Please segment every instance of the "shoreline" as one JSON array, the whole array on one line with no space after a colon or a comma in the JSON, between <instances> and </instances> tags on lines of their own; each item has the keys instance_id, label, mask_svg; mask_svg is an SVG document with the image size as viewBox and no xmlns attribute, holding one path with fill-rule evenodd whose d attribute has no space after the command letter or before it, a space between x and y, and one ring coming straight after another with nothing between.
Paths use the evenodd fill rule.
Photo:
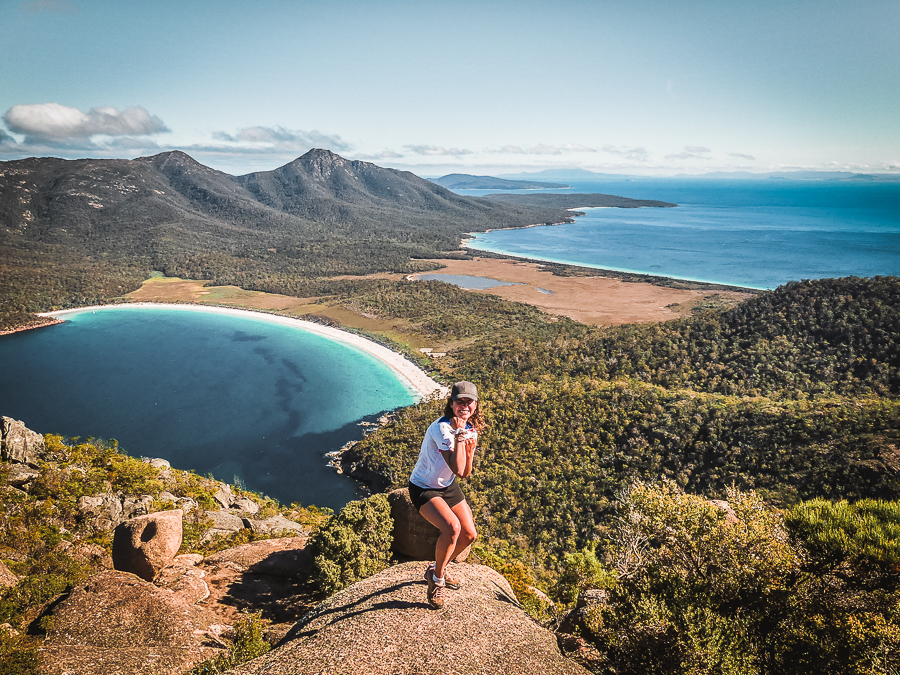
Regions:
<instances>
[{"instance_id":1,"label":"shoreline","mask_svg":"<svg viewBox=\"0 0 900 675\"><path fill-rule=\"evenodd\" d=\"M7 329L0 330L0 336L10 335L16 333L28 331L59 324L64 322L61 320L54 319L46 322L36 323L31 323ZM41 313L36 315L39 316L45 317L48 315Z\"/></svg>"},{"instance_id":2,"label":"shoreline","mask_svg":"<svg viewBox=\"0 0 900 675\"><path fill-rule=\"evenodd\" d=\"M774 288L762 288L725 282L697 279L666 274L656 274L620 268L583 263L564 262L555 259L502 252L470 245L476 238L461 241L461 246L469 250L483 254L488 254L532 263L574 268L580 268L612 275L625 275L638 278L643 281L657 285L659 281L677 282L697 285L707 287L711 290L722 290L757 293L774 290ZM524 228L503 228L507 229L526 229Z\"/></svg>"},{"instance_id":3,"label":"shoreline","mask_svg":"<svg viewBox=\"0 0 900 675\"><path fill-rule=\"evenodd\" d=\"M163 303L141 302L89 306L37 314L39 316L57 319L56 323L61 323L64 316L89 311L109 310L121 308L174 309L185 311L199 311L246 317L284 325L315 333L321 336L353 347L368 354L384 364L411 390L420 401L438 392L444 396L449 389L432 379L421 369L401 354L371 340L346 331L297 318L287 317L266 312L186 303Z\"/></svg>"}]
</instances>

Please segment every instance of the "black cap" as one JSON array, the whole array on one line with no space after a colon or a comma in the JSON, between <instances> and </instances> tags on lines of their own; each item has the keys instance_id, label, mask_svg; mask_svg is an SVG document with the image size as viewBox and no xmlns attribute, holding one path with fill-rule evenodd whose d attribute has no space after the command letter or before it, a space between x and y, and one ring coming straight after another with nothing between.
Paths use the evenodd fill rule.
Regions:
<instances>
[{"instance_id":1,"label":"black cap","mask_svg":"<svg viewBox=\"0 0 900 675\"><path fill-rule=\"evenodd\" d=\"M477 388L473 383L465 381L455 383L451 390L451 400L455 401L462 398L467 398L476 401L478 400Z\"/></svg>"}]
</instances>

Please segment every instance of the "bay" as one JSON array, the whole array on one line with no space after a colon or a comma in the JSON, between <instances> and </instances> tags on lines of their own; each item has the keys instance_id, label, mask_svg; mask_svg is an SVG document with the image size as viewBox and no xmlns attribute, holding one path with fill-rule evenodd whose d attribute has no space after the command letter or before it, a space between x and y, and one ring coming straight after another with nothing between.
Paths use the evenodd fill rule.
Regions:
<instances>
[{"instance_id":1,"label":"bay","mask_svg":"<svg viewBox=\"0 0 900 675\"><path fill-rule=\"evenodd\" d=\"M0 414L19 419L36 431L74 437L115 438L128 455L165 458L176 468L189 469L275 497L284 503L299 502L338 509L359 495L357 483L328 467L325 453L363 436L361 421L373 421L385 412L416 402L415 394L383 363L359 349L302 329L257 318L181 309L115 308L64 315L65 323L0 337L0 357L6 385L0 389Z\"/></svg>"},{"instance_id":2,"label":"bay","mask_svg":"<svg viewBox=\"0 0 900 675\"><path fill-rule=\"evenodd\" d=\"M576 183L569 190L552 190L548 194L595 192L678 203L677 208L589 209L572 224L475 233L470 248L540 260L674 278L770 289L792 280L850 276L900 275L900 183L877 183L830 181L685 179L636 178ZM460 191L460 194L481 195L489 191Z\"/></svg>"}]
</instances>

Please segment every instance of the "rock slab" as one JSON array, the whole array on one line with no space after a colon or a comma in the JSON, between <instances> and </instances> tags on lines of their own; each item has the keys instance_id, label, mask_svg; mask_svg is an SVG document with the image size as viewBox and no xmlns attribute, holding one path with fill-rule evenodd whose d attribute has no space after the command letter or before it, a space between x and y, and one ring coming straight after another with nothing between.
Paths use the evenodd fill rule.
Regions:
<instances>
[{"instance_id":1,"label":"rock slab","mask_svg":"<svg viewBox=\"0 0 900 675\"><path fill-rule=\"evenodd\" d=\"M507 581L492 569L478 565L453 565L453 573L463 583L459 591L448 591L445 609L434 611L427 605L423 562L399 564L353 585L320 604L300 621L274 650L229 672L233 675L308 675L324 673L331 675L409 675L425 673L467 675L586 675L588 671L560 654L555 635L540 627L521 609Z\"/></svg>"},{"instance_id":2,"label":"rock slab","mask_svg":"<svg viewBox=\"0 0 900 675\"><path fill-rule=\"evenodd\" d=\"M182 520L183 512L179 509L175 509L132 518L116 527L114 533L112 557L115 570L130 572L147 581L151 581L171 562L181 546L183 534Z\"/></svg>"},{"instance_id":3,"label":"rock slab","mask_svg":"<svg viewBox=\"0 0 900 675\"><path fill-rule=\"evenodd\" d=\"M42 673L49 675L181 675L198 662L213 656L222 650L204 644L210 624L215 623L215 617L199 606L188 604L171 591L160 589L127 572L109 571L95 576L78 587L52 611L52 630L40 649L42 657Z\"/></svg>"},{"instance_id":4,"label":"rock slab","mask_svg":"<svg viewBox=\"0 0 900 675\"><path fill-rule=\"evenodd\" d=\"M6 461L26 464L37 468L39 456L46 450L43 436L25 427L24 423L5 416L0 418L0 458Z\"/></svg>"},{"instance_id":5,"label":"rock slab","mask_svg":"<svg viewBox=\"0 0 900 675\"><path fill-rule=\"evenodd\" d=\"M403 488L388 493L388 498L394 523L392 551L415 560L434 561L436 543L441 531L422 517L411 502L407 488ZM470 546L457 556L456 561L463 562L467 559L470 551Z\"/></svg>"}]
</instances>

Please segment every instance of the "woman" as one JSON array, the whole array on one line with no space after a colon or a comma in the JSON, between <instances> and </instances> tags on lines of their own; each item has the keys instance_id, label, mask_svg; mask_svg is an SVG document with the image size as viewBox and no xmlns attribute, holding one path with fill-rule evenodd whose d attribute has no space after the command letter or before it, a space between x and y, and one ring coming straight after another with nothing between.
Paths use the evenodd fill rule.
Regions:
<instances>
[{"instance_id":1,"label":"woman","mask_svg":"<svg viewBox=\"0 0 900 675\"><path fill-rule=\"evenodd\" d=\"M447 572L448 563L475 541L477 535L471 511L459 486L457 478L466 478L470 475L479 432L485 425L478 401L477 388L473 383L462 381L453 386L442 417L431 424L425 434L418 459L409 480L409 492L412 502L422 516L440 530L435 553L435 563L426 570L425 577L428 582L428 602L433 609L440 609L444 603L444 589L459 589L459 582Z\"/></svg>"}]
</instances>

